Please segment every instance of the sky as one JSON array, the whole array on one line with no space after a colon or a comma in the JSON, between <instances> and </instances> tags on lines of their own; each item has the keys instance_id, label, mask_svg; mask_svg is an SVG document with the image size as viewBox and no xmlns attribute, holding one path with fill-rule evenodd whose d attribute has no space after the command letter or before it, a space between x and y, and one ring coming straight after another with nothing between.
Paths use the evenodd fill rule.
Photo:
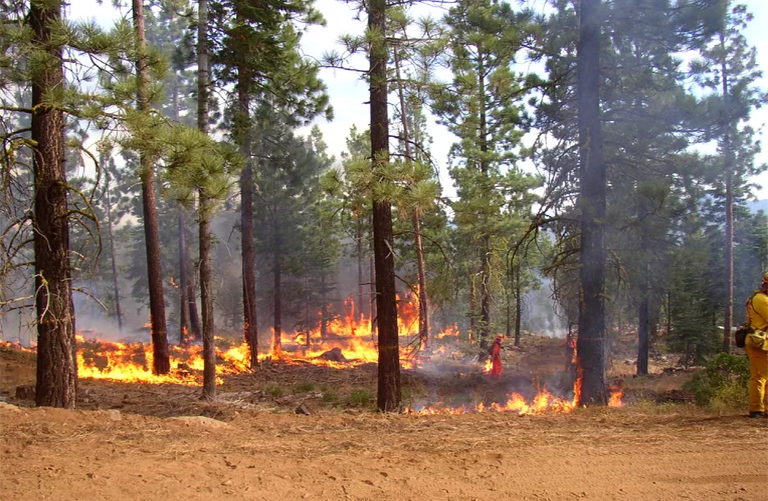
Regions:
<instances>
[{"instance_id":1,"label":"sky","mask_svg":"<svg viewBox=\"0 0 768 501\"><path fill-rule=\"evenodd\" d=\"M346 138L353 124L360 130L368 128L369 119L367 103L369 99L367 85L362 81L357 73L338 69L323 68L320 77L325 81L335 117L330 123L321 118L314 122L322 131L330 153L339 158L341 152L346 149ZM361 34L365 27L365 20L355 20L356 12L346 2L339 0L316 0L316 8L322 12L326 20L326 25L308 28L302 40L302 48L306 56L319 59L328 51L343 51L338 39L343 34ZM764 0L746 0L742 2L755 17L745 32L749 44L757 48L759 66L767 75L758 81L758 87L768 90L768 2ZM433 123L428 126L428 132L433 137L432 154L439 167L440 180L446 194L450 196L453 189L445 168L449 148L456 138L443 127ZM74 0L68 8L69 19L82 19L95 18L106 26L117 14L106 2L98 6L95 0ZM753 112L750 123L759 133L759 137L763 137L762 130L768 122L768 107ZM756 191L757 198L768 199L768 171L751 180L760 187ZM768 144L757 158L757 163L768 163ZM367 68L367 60L361 56L353 60L354 65L362 69ZM545 0L532 0L527 4L544 5ZM443 9L433 9L436 17L442 15Z\"/></svg>"}]
</instances>

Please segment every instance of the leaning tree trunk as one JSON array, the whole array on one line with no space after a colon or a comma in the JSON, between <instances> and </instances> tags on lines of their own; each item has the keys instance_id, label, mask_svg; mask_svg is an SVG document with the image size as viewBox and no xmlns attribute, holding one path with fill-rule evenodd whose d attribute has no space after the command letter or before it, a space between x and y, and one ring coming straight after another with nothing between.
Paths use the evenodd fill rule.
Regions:
<instances>
[{"instance_id":1,"label":"leaning tree trunk","mask_svg":"<svg viewBox=\"0 0 768 501\"><path fill-rule=\"evenodd\" d=\"M250 366L253 371L258 365L258 347L256 293L255 255L253 221L253 197L254 187L250 143L250 117L249 113L250 103L248 91L248 82L242 68L238 68L238 95L241 130L237 132L241 151L246 161L240 177L241 201L242 273L244 320L244 337L249 346L250 356Z\"/></svg>"},{"instance_id":2,"label":"leaning tree trunk","mask_svg":"<svg viewBox=\"0 0 768 501\"><path fill-rule=\"evenodd\" d=\"M601 28L599 18L600 0L582 0L580 7L580 36L577 47L577 78L579 138L580 185L581 233L580 276L581 284L578 339L577 343L578 365L582 380L579 404L607 404L607 395L605 377L605 313L604 309L605 265L606 170L601 157L601 143L599 117L600 47Z\"/></svg>"},{"instance_id":3,"label":"leaning tree trunk","mask_svg":"<svg viewBox=\"0 0 768 501\"><path fill-rule=\"evenodd\" d=\"M76 404L77 368L75 329L75 315L73 310L69 253L68 216L64 142L64 118L62 109L49 105L52 99L51 93L64 87L61 46L52 39L52 28L61 20L61 2L33 0L30 7L29 22L33 32L33 43L44 53L45 61L38 61L40 69L32 74L32 101L31 138L36 145L33 153L34 195L35 297L38 335L37 356L36 404L40 406L74 408Z\"/></svg>"},{"instance_id":4,"label":"leaning tree trunk","mask_svg":"<svg viewBox=\"0 0 768 501\"><path fill-rule=\"evenodd\" d=\"M201 187L198 191L199 203L199 244L201 305L203 326L203 356L204 360L203 383L203 399L214 399L216 391L216 360L214 340L215 331L213 301L211 287L211 271L210 256L211 238L210 223L212 202L204 191ZM199 0L198 8L198 128L203 134L208 134L208 50L207 27L208 9L207 0Z\"/></svg>"},{"instance_id":5,"label":"leaning tree trunk","mask_svg":"<svg viewBox=\"0 0 768 501\"><path fill-rule=\"evenodd\" d=\"M153 373L158 374L167 374L170 370L170 365L162 278L160 242L156 206L153 158L146 152L140 151L140 173L142 188L143 212L148 271L148 279L150 306L150 320L153 350ZM137 110L141 113L149 112L149 103L147 87L147 70L148 60L145 35L143 5L142 0L133 0L133 21L138 50L137 69L137 93L136 102Z\"/></svg>"},{"instance_id":6,"label":"leaning tree trunk","mask_svg":"<svg viewBox=\"0 0 768 501\"><path fill-rule=\"evenodd\" d=\"M399 355L399 346L393 248L394 250L391 210L389 202L373 198L373 230L377 301L378 349L378 390L377 401L378 409L383 412L396 412L400 410L401 399ZM373 36L369 50L370 72L370 101L372 160L374 173L382 170L389 160L387 85L387 65L388 51L385 34L386 30L386 0L370 0L368 27Z\"/></svg>"}]
</instances>

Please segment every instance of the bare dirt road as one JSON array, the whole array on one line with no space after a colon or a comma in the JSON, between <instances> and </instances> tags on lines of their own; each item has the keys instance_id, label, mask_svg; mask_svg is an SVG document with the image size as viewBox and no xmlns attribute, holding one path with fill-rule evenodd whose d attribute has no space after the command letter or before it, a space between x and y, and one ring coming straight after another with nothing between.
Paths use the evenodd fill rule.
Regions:
<instances>
[{"instance_id":1,"label":"bare dirt road","mask_svg":"<svg viewBox=\"0 0 768 501\"><path fill-rule=\"evenodd\" d=\"M309 416L270 412L238 413L229 423L206 418L160 418L109 411L71 411L46 408L26 409L4 406L0 411L0 491L3 500L41 499L176 500L244 499L265 500L556 500L581 499L652 500L768 500L768 423L738 416L712 417L686 409L585 409L566 415L520 417L509 414L488 413L451 416L386 416L365 412L355 415L337 411Z\"/></svg>"}]
</instances>

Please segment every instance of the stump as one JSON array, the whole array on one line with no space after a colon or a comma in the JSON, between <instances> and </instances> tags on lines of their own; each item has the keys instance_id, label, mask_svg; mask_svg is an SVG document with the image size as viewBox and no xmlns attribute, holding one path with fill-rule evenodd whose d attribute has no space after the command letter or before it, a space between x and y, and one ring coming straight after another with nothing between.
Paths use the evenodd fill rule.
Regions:
<instances>
[{"instance_id":1,"label":"stump","mask_svg":"<svg viewBox=\"0 0 768 501\"><path fill-rule=\"evenodd\" d=\"M332 349L321 354L318 358L324 360L338 362L347 362L348 360L344 356L340 348L336 347Z\"/></svg>"}]
</instances>

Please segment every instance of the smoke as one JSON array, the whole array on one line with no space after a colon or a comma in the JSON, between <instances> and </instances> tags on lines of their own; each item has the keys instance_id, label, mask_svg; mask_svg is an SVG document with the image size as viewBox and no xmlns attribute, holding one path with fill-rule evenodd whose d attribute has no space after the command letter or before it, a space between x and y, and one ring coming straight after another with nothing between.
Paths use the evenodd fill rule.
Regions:
<instances>
[{"instance_id":1,"label":"smoke","mask_svg":"<svg viewBox=\"0 0 768 501\"><path fill-rule=\"evenodd\" d=\"M552 337L564 337L567 333L567 323L561 308L558 304L552 297L552 281L549 277L537 277L541 283L541 288L530 290L523 295L523 311L521 317L522 323L525 329Z\"/></svg>"}]
</instances>

